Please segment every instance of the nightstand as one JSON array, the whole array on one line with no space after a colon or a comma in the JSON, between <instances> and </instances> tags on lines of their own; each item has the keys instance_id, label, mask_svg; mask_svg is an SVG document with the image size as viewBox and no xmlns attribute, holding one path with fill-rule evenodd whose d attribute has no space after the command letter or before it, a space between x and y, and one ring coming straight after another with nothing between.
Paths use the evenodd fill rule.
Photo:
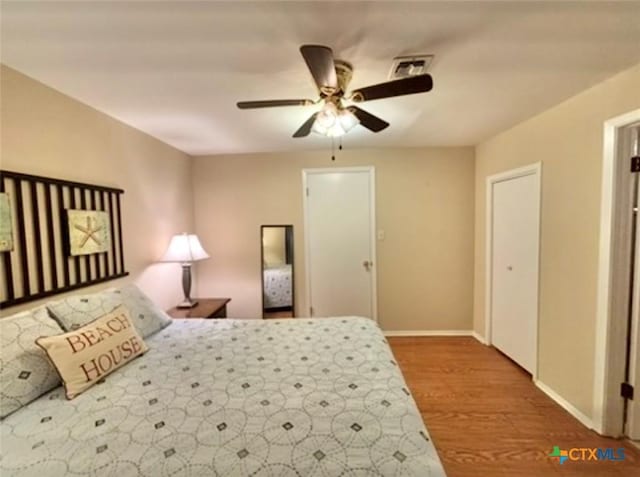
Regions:
<instances>
[{"instance_id":1,"label":"nightstand","mask_svg":"<svg viewBox=\"0 0 640 477\"><path fill-rule=\"evenodd\" d=\"M167 311L167 314L173 318L227 318L226 304L232 300L229 298L194 298L194 301L198 302L196 306L192 308L180 308L174 307Z\"/></svg>"}]
</instances>

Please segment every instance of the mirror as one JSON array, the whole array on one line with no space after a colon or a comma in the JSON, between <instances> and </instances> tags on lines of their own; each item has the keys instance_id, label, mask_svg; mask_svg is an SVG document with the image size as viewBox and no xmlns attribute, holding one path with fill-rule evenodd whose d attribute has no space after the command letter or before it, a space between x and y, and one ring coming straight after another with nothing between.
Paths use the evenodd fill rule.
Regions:
<instances>
[{"instance_id":1,"label":"mirror","mask_svg":"<svg viewBox=\"0 0 640 477\"><path fill-rule=\"evenodd\" d=\"M294 303L294 286L293 225L262 225L261 230L262 292L262 298L263 318L279 318L294 317L295 308Z\"/></svg>"}]
</instances>

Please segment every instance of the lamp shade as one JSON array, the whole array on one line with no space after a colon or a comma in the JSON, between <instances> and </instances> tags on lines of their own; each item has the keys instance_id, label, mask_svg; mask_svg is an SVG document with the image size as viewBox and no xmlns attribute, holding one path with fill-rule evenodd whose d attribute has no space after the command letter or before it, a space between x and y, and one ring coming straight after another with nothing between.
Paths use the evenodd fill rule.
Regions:
<instances>
[{"instance_id":1,"label":"lamp shade","mask_svg":"<svg viewBox=\"0 0 640 477\"><path fill-rule=\"evenodd\" d=\"M173 236L167 250L161 260L163 262L180 262L184 263L197 261L209 258L209 256L200 243L198 237L194 234L187 234L185 233Z\"/></svg>"}]
</instances>

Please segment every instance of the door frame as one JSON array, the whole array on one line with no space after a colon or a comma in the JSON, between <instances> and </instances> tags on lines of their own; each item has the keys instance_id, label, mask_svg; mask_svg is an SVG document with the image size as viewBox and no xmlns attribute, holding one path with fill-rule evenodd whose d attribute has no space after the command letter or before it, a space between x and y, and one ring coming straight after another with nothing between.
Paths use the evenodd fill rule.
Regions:
<instances>
[{"instance_id":1,"label":"door frame","mask_svg":"<svg viewBox=\"0 0 640 477\"><path fill-rule=\"evenodd\" d=\"M640 108L630 112L604 121L601 207L596 319L595 336L595 353L592 421L594 429L600 434L618 437L622 435L623 427L623 400L620 395L620 384L624 376L624 364L626 349L626 315L624 327L618 322L620 314L615 312L616 304L613 282L619 279L623 269L616 264L614 258L614 250L617 243L614 224L616 209L621 193L617 185L620 174L625 173L620 147L620 131L640 120Z\"/></svg>"},{"instance_id":2,"label":"door frame","mask_svg":"<svg viewBox=\"0 0 640 477\"><path fill-rule=\"evenodd\" d=\"M535 349L535 365L532 379L537 380L539 366L538 355L540 276L540 244L541 222L541 184L542 162L532 164L488 176L486 180L486 210L485 225L486 229L485 258L485 338L487 346L492 344L491 334L492 328L492 289L493 269L492 264L493 260L493 186L498 183L523 177L533 175L536 183L537 197L537 225L538 233L536 237L537 287L537 297L535 314L536 318Z\"/></svg>"},{"instance_id":3,"label":"door frame","mask_svg":"<svg viewBox=\"0 0 640 477\"><path fill-rule=\"evenodd\" d=\"M280 227L282 228L291 227L294 244L295 243L294 226L293 224L264 224L260 226L260 264L261 286L261 318L264 319L265 310L264 287L264 246L263 241L264 235L264 228L271 227ZM292 318L296 318L296 302L295 297L296 293L295 280L295 247L292 243L291 254L291 298Z\"/></svg>"},{"instance_id":4,"label":"door frame","mask_svg":"<svg viewBox=\"0 0 640 477\"><path fill-rule=\"evenodd\" d=\"M365 172L369 174L370 184L370 195L369 199L370 211L370 222L371 226L370 231L371 250L373 265L371 268L372 298L372 319L378 323L377 306L377 269L378 263L376 245L376 196L375 187L376 183L375 170L375 166L360 166L356 167L309 168L302 169L302 185L304 228L304 240L305 248L304 252L305 266L305 289L306 311L311 315L310 311L311 303L311 277L310 256L309 252L310 248L310 241L308 217L308 197L306 192L308 184L308 176L316 174L323 174L340 172L344 173Z\"/></svg>"}]
</instances>

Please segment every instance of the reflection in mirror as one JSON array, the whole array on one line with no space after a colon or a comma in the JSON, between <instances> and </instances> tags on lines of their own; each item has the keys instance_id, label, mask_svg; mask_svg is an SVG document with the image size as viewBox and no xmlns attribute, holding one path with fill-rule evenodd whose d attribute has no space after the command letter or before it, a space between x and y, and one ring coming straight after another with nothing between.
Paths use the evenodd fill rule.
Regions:
<instances>
[{"instance_id":1,"label":"reflection in mirror","mask_svg":"<svg viewBox=\"0 0 640 477\"><path fill-rule=\"evenodd\" d=\"M263 318L282 318L294 316L294 282L293 259L293 225L262 225L261 230L262 282L263 312Z\"/></svg>"}]
</instances>

